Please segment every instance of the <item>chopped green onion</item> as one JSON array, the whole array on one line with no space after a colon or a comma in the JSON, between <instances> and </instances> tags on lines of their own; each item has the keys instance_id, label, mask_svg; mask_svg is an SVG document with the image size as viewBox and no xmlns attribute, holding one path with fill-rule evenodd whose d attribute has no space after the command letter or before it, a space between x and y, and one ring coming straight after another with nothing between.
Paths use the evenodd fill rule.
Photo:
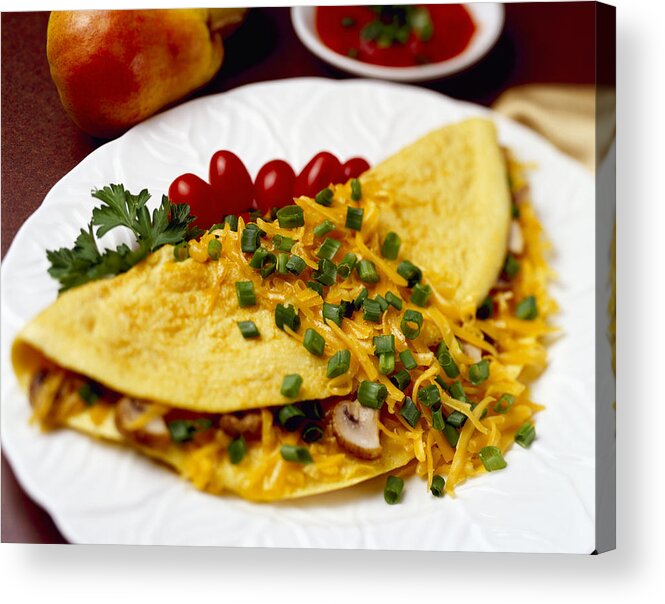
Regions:
<instances>
[{"instance_id":1,"label":"chopped green onion","mask_svg":"<svg viewBox=\"0 0 665 604\"><path fill-rule=\"evenodd\" d=\"M288 374L284 376L280 392L284 396L288 398L296 398L298 395L303 381L302 377L298 374Z\"/></svg>"},{"instance_id":2,"label":"chopped green onion","mask_svg":"<svg viewBox=\"0 0 665 604\"><path fill-rule=\"evenodd\" d=\"M390 334L391 335L381 335L373 337L374 353L377 356L384 353L389 352L395 352L395 339L394 335Z\"/></svg>"},{"instance_id":3,"label":"chopped green onion","mask_svg":"<svg viewBox=\"0 0 665 604\"><path fill-rule=\"evenodd\" d=\"M237 232L238 228L238 216L234 215L231 214L224 217L224 224L228 224L230 228L231 231L236 232Z\"/></svg>"},{"instance_id":4,"label":"chopped green onion","mask_svg":"<svg viewBox=\"0 0 665 604\"><path fill-rule=\"evenodd\" d=\"M276 267L276 258L274 254L268 253L263 260L263 264L260 270L261 278L266 278L274 272Z\"/></svg>"},{"instance_id":5,"label":"chopped green onion","mask_svg":"<svg viewBox=\"0 0 665 604\"><path fill-rule=\"evenodd\" d=\"M295 240L291 238L278 234L273 237L272 240L276 250L283 252L290 252L295 242Z\"/></svg>"},{"instance_id":6,"label":"chopped green onion","mask_svg":"<svg viewBox=\"0 0 665 604\"><path fill-rule=\"evenodd\" d=\"M324 285L329 286L335 284L337 277L337 266L331 261L324 258L319 261L318 270L314 271L312 275L314 279Z\"/></svg>"},{"instance_id":7,"label":"chopped green onion","mask_svg":"<svg viewBox=\"0 0 665 604\"><path fill-rule=\"evenodd\" d=\"M307 266L305 261L297 255L291 255L286 265L287 271L297 276L301 274Z\"/></svg>"},{"instance_id":8,"label":"chopped green onion","mask_svg":"<svg viewBox=\"0 0 665 604\"><path fill-rule=\"evenodd\" d=\"M256 299L253 282L249 281L239 281L235 283L237 299L240 307L248 307L256 305Z\"/></svg>"},{"instance_id":9,"label":"chopped green onion","mask_svg":"<svg viewBox=\"0 0 665 604\"><path fill-rule=\"evenodd\" d=\"M517 318L524 320L531 320L535 319L538 315L538 313L535 296L532 295L525 298L518 303L515 310L515 314Z\"/></svg>"},{"instance_id":10,"label":"chopped green onion","mask_svg":"<svg viewBox=\"0 0 665 604\"><path fill-rule=\"evenodd\" d=\"M379 372L383 375L389 375L394 371L395 367L395 352L386 352L379 355Z\"/></svg>"},{"instance_id":11,"label":"chopped green onion","mask_svg":"<svg viewBox=\"0 0 665 604\"><path fill-rule=\"evenodd\" d=\"M382 313L380 304L374 300L368 298L363 301L363 317L366 321L373 322L377 323L381 321L381 317Z\"/></svg>"},{"instance_id":12,"label":"chopped green onion","mask_svg":"<svg viewBox=\"0 0 665 604\"><path fill-rule=\"evenodd\" d=\"M536 435L535 430L535 426L531 423L527 421L518 430L515 435L515 442L524 448L529 448L534 440Z\"/></svg>"},{"instance_id":13,"label":"chopped green onion","mask_svg":"<svg viewBox=\"0 0 665 604\"><path fill-rule=\"evenodd\" d=\"M314 236L318 238L323 236L332 231L336 228L334 223L327 219L321 223L314 228L313 231Z\"/></svg>"},{"instance_id":14,"label":"chopped green onion","mask_svg":"<svg viewBox=\"0 0 665 604\"><path fill-rule=\"evenodd\" d=\"M276 214L279 225L282 228L295 228L304 226L304 213L302 207L295 205L289 205L279 209Z\"/></svg>"},{"instance_id":15,"label":"chopped green onion","mask_svg":"<svg viewBox=\"0 0 665 604\"><path fill-rule=\"evenodd\" d=\"M177 443L188 442L193 438L196 428L191 420L185 420L179 419L170 421L166 424L170 433L171 440Z\"/></svg>"},{"instance_id":16,"label":"chopped green onion","mask_svg":"<svg viewBox=\"0 0 665 604\"><path fill-rule=\"evenodd\" d=\"M491 296L487 296L483 301L476 311L476 318L483 320L490 319L493 315L494 309L493 304L493 300Z\"/></svg>"},{"instance_id":17,"label":"chopped green onion","mask_svg":"<svg viewBox=\"0 0 665 604\"><path fill-rule=\"evenodd\" d=\"M512 218L519 219L520 217L520 209L518 205L514 203L513 203L511 207L511 214ZM511 187L512 189L512 184Z\"/></svg>"},{"instance_id":18,"label":"chopped green onion","mask_svg":"<svg viewBox=\"0 0 665 604\"><path fill-rule=\"evenodd\" d=\"M241 251L247 253L252 253L256 251L260 244L260 239L261 231L255 224L247 224L241 234Z\"/></svg>"},{"instance_id":19,"label":"chopped green onion","mask_svg":"<svg viewBox=\"0 0 665 604\"><path fill-rule=\"evenodd\" d=\"M189 256L189 246L188 242L180 242L174 246L173 253L175 260L179 262L186 260Z\"/></svg>"},{"instance_id":20,"label":"chopped green onion","mask_svg":"<svg viewBox=\"0 0 665 604\"><path fill-rule=\"evenodd\" d=\"M348 372L350 365L351 356L350 351L345 349L337 351L329 360L327 367L327 377L331 379L342 375Z\"/></svg>"},{"instance_id":21,"label":"chopped green onion","mask_svg":"<svg viewBox=\"0 0 665 604\"><path fill-rule=\"evenodd\" d=\"M389 305L385 298L384 297L380 295L376 295L374 299L378 302L381 308L381 311L384 312L388 309Z\"/></svg>"},{"instance_id":22,"label":"chopped green onion","mask_svg":"<svg viewBox=\"0 0 665 604\"><path fill-rule=\"evenodd\" d=\"M467 419L467 416L460 412L455 410L446 418L446 422L452 426L459 429L463 426Z\"/></svg>"},{"instance_id":23,"label":"chopped green onion","mask_svg":"<svg viewBox=\"0 0 665 604\"><path fill-rule=\"evenodd\" d=\"M356 310L358 310L362 307L363 307L364 302L368 297L368 291L366 287L363 287L354 301L354 306Z\"/></svg>"},{"instance_id":24,"label":"chopped green onion","mask_svg":"<svg viewBox=\"0 0 665 604\"><path fill-rule=\"evenodd\" d=\"M328 207L332 205L333 197L333 191L329 188L325 188L320 191L316 194L315 198L315 202L320 205Z\"/></svg>"},{"instance_id":25,"label":"chopped green onion","mask_svg":"<svg viewBox=\"0 0 665 604\"><path fill-rule=\"evenodd\" d=\"M231 441L231 442L228 446L227 450L230 460L232 464L236 465L242 461L246 454L247 450L246 442L242 435Z\"/></svg>"},{"instance_id":26,"label":"chopped green onion","mask_svg":"<svg viewBox=\"0 0 665 604\"><path fill-rule=\"evenodd\" d=\"M399 354L400 359L403 364L407 370L413 370L418 366L413 355L410 350L406 349Z\"/></svg>"},{"instance_id":27,"label":"chopped green onion","mask_svg":"<svg viewBox=\"0 0 665 604\"><path fill-rule=\"evenodd\" d=\"M451 446L451 447L455 448L458 443L460 435L458 430L447 422L444 428L444 435Z\"/></svg>"},{"instance_id":28,"label":"chopped green onion","mask_svg":"<svg viewBox=\"0 0 665 604\"><path fill-rule=\"evenodd\" d=\"M443 391L449 394L450 394L450 389L448 385L443 379L441 376L434 376L434 381L440 386Z\"/></svg>"},{"instance_id":29,"label":"chopped green onion","mask_svg":"<svg viewBox=\"0 0 665 604\"><path fill-rule=\"evenodd\" d=\"M449 388L451 396L455 399L462 402L469 402L462 385L460 381L456 381L451 384Z\"/></svg>"},{"instance_id":30,"label":"chopped green onion","mask_svg":"<svg viewBox=\"0 0 665 604\"><path fill-rule=\"evenodd\" d=\"M341 327L344 314L344 308L340 305L323 302L322 315L324 320L329 320Z\"/></svg>"},{"instance_id":31,"label":"chopped green onion","mask_svg":"<svg viewBox=\"0 0 665 604\"><path fill-rule=\"evenodd\" d=\"M340 300L340 305L342 308L342 313L345 318L351 318L355 312L355 308L353 302L345 300Z\"/></svg>"},{"instance_id":32,"label":"chopped green onion","mask_svg":"<svg viewBox=\"0 0 665 604\"><path fill-rule=\"evenodd\" d=\"M250 320L245 321L238 321L237 324L242 335L246 339L255 338L260 336L260 332L254 322Z\"/></svg>"},{"instance_id":33,"label":"chopped green onion","mask_svg":"<svg viewBox=\"0 0 665 604\"><path fill-rule=\"evenodd\" d=\"M379 275L373 262L369 260L365 259L361 259L356 266L356 270L359 278L362 282L369 283L377 283L380 279Z\"/></svg>"},{"instance_id":34,"label":"chopped green onion","mask_svg":"<svg viewBox=\"0 0 665 604\"><path fill-rule=\"evenodd\" d=\"M354 269L357 262L357 256L353 253L349 251L344 257L337 267L337 271L340 276L345 279L349 276Z\"/></svg>"},{"instance_id":35,"label":"chopped green onion","mask_svg":"<svg viewBox=\"0 0 665 604\"><path fill-rule=\"evenodd\" d=\"M403 260L398 266L397 271L399 275L403 277L411 288L422 279L422 271L416 266L408 260Z\"/></svg>"},{"instance_id":36,"label":"chopped green onion","mask_svg":"<svg viewBox=\"0 0 665 604\"><path fill-rule=\"evenodd\" d=\"M307 448L299 446L286 444L281 446L280 452L283 459L287 461L304 464L308 464L313 462L312 456Z\"/></svg>"},{"instance_id":37,"label":"chopped green onion","mask_svg":"<svg viewBox=\"0 0 665 604\"><path fill-rule=\"evenodd\" d=\"M248 265L253 268L261 268L265 259L269 253L267 249L261 246L262 247L257 248L254 253Z\"/></svg>"},{"instance_id":38,"label":"chopped green onion","mask_svg":"<svg viewBox=\"0 0 665 604\"><path fill-rule=\"evenodd\" d=\"M189 420L180 419L167 422L167 426L170 433L171 440L178 443L187 442L193 439L194 436L197 431L209 429L212 425L211 420L204 418L200 418L193 421Z\"/></svg>"},{"instance_id":39,"label":"chopped green onion","mask_svg":"<svg viewBox=\"0 0 665 604\"><path fill-rule=\"evenodd\" d=\"M519 273L520 269L520 264L513 254L508 253L503 268L503 272L507 277L512 279Z\"/></svg>"},{"instance_id":40,"label":"chopped green onion","mask_svg":"<svg viewBox=\"0 0 665 604\"><path fill-rule=\"evenodd\" d=\"M364 209L360 208L348 207L347 210L345 226L350 229L360 231L362 227Z\"/></svg>"},{"instance_id":41,"label":"chopped green onion","mask_svg":"<svg viewBox=\"0 0 665 604\"><path fill-rule=\"evenodd\" d=\"M505 468L507 464L503 457L499 448L495 446L486 446L481 449L478 454L485 468L489 472L499 470Z\"/></svg>"},{"instance_id":42,"label":"chopped green onion","mask_svg":"<svg viewBox=\"0 0 665 604\"><path fill-rule=\"evenodd\" d=\"M304 335L303 345L308 351L316 356L320 356L323 354L325 346L325 338L312 328L308 328Z\"/></svg>"},{"instance_id":43,"label":"chopped green onion","mask_svg":"<svg viewBox=\"0 0 665 604\"><path fill-rule=\"evenodd\" d=\"M290 305L288 306L281 304L277 304L275 308L275 320L277 327L283 330L286 325L292 330L297 332L300 327L300 318L294 306Z\"/></svg>"},{"instance_id":44,"label":"chopped green onion","mask_svg":"<svg viewBox=\"0 0 665 604\"><path fill-rule=\"evenodd\" d=\"M356 177L351 180L351 199L356 202L361 200L362 196L362 190L360 181Z\"/></svg>"},{"instance_id":45,"label":"chopped green onion","mask_svg":"<svg viewBox=\"0 0 665 604\"><path fill-rule=\"evenodd\" d=\"M316 292L323 298L324 292L323 285L317 282L313 281L308 281L306 285L307 285L307 287L315 291Z\"/></svg>"},{"instance_id":46,"label":"chopped green onion","mask_svg":"<svg viewBox=\"0 0 665 604\"><path fill-rule=\"evenodd\" d=\"M405 369L401 369L390 378L391 383L392 383L400 390L404 391L411 381L411 376L409 372Z\"/></svg>"},{"instance_id":47,"label":"chopped green onion","mask_svg":"<svg viewBox=\"0 0 665 604\"><path fill-rule=\"evenodd\" d=\"M397 476L391 475L387 477L384 489L384 500L391 505L398 503L400 501L404 485L403 479Z\"/></svg>"},{"instance_id":48,"label":"chopped green onion","mask_svg":"<svg viewBox=\"0 0 665 604\"><path fill-rule=\"evenodd\" d=\"M445 480L442 476L437 474L433 476L431 485L430 490L432 494L436 497L443 497L445 492L444 490L445 486Z\"/></svg>"},{"instance_id":49,"label":"chopped green onion","mask_svg":"<svg viewBox=\"0 0 665 604\"><path fill-rule=\"evenodd\" d=\"M278 421L287 431L292 432L296 430L305 417L304 413L297 405L290 404L280 408L278 414Z\"/></svg>"},{"instance_id":50,"label":"chopped green onion","mask_svg":"<svg viewBox=\"0 0 665 604\"><path fill-rule=\"evenodd\" d=\"M416 426L421 416L421 412L413 401L410 397L406 396L404 400L400 409L400 415L404 418L407 423L413 427Z\"/></svg>"},{"instance_id":51,"label":"chopped green onion","mask_svg":"<svg viewBox=\"0 0 665 604\"><path fill-rule=\"evenodd\" d=\"M424 7L414 7L412 11L408 13L408 23L413 29L417 38L423 42L428 42L432 37L434 33L434 26L430 12Z\"/></svg>"},{"instance_id":52,"label":"chopped green onion","mask_svg":"<svg viewBox=\"0 0 665 604\"><path fill-rule=\"evenodd\" d=\"M498 400L494 405L494 412L500 414L504 414L508 412L514 403L516 399L514 395L508 393L504 393Z\"/></svg>"},{"instance_id":53,"label":"chopped green onion","mask_svg":"<svg viewBox=\"0 0 665 604\"><path fill-rule=\"evenodd\" d=\"M397 258L401 244L401 238L397 234L393 232L389 232L386 236L381 246L381 253L383 257L391 260L395 260Z\"/></svg>"},{"instance_id":54,"label":"chopped green onion","mask_svg":"<svg viewBox=\"0 0 665 604\"><path fill-rule=\"evenodd\" d=\"M445 342L442 339L437 349L436 356L439 363L446 374L450 378L454 378L459 376L460 372L458 367L453 359Z\"/></svg>"},{"instance_id":55,"label":"chopped green onion","mask_svg":"<svg viewBox=\"0 0 665 604\"><path fill-rule=\"evenodd\" d=\"M423 322L423 315L418 311L409 309L404 312L400 325L401 330L406 338L411 340L416 338L419 336Z\"/></svg>"},{"instance_id":56,"label":"chopped green onion","mask_svg":"<svg viewBox=\"0 0 665 604\"><path fill-rule=\"evenodd\" d=\"M215 260L219 260L220 256L221 256L222 246L221 242L215 238L209 241L207 248L208 255L210 259Z\"/></svg>"},{"instance_id":57,"label":"chopped green onion","mask_svg":"<svg viewBox=\"0 0 665 604\"><path fill-rule=\"evenodd\" d=\"M435 384L431 384L426 386L421 387L418 391L418 399L421 404L427 407L430 407L441 401L441 397L440 392L438 388Z\"/></svg>"},{"instance_id":58,"label":"chopped green onion","mask_svg":"<svg viewBox=\"0 0 665 604\"><path fill-rule=\"evenodd\" d=\"M324 435L323 429L319 426L315 424L309 424L304 427L301 434L303 441L307 443L311 443L319 441Z\"/></svg>"},{"instance_id":59,"label":"chopped green onion","mask_svg":"<svg viewBox=\"0 0 665 604\"><path fill-rule=\"evenodd\" d=\"M92 406L98 401L101 396L102 391L100 385L94 382L85 382L78 390L78 395L84 402L88 406Z\"/></svg>"},{"instance_id":60,"label":"chopped green onion","mask_svg":"<svg viewBox=\"0 0 665 604\"><path fill-rule=\"evenodd\" d=\"M432 407L432 425L435 430L443 431L445 427L445 422L444 417L442 413L442 408L440 404L435 405L437 406Z\"/></svg>"},{"instance_id":61,"label":"chopped green onion","mask_svg":"<svg viewBox=\"0 0 665 604\"><path fill-rule=\"evenodd\" d=\"M388 393L386 386L380 383L364 380L366 381L362 381L358 389L357 396L358 400L363 406L378 409L380 409L387 397Z\"/></svg>"},{"instance_id":62,"label":"chopped green onion","mask_svg":"<svg viewBox=\"0 0 665 604\"><path fill-rule=\"evenodd\" d=\"M428 304L430 296L431 296L432 290L430 285L423 285L417 282L412 289L411 302L420 307L426 307Z\"/></svg>"},{"instance_id":63,"label":"chopped green onion","mask_svg":"<svg viewBox=\"0 0 665 604\"><path fill-rule=\"evenodd\" d=\"M357 22L353 17L343 17L341 20L341 26L345 28L349 28L355 26Z\"/></svg>"},{"instance_id":64,"label":"chopped green onion","mask_svg":"<svg viewBox=\"0 0 665 604\"><path fill-rule=\"evenodd\" d=\"M304 413L307 418L315 420L319 420L323 419L323 410L320 402L316 401L306 401L299 404L299 406Z\"/></svg>"},{"instance_id":65,"label":"chopped green onion","mask_svg":"<svg viewBox=\"0 0 665 604\"><path fill-rule=\"evenodd\" d=\"M276 270L277 268L277 273L282 274L287 274L287 265L289 258L289 253L279 253L277 257L277 263Z\"/></svg>"},{"instance_id":66,"label":"chopped green onion","mask_svg":"<svg viewBox=\"0 0 665 604\"><path fill-rule=\"evenodd\" d=\"M469 366L468 370L469 376L469 381L474 385L478 385L487 380L490 374L490 367L489 362L486 358L482 360Z\"/></svg>"},{"instance_id":67,"label":"chopped green onion","mask_svg":"<svg viewBox=\"0 0 665 604\"><path fill-rule=\"evenodd\" d=\"M318 258L324 258L328 260L332 260L339 250L341 246L341 242L330 237L326 237L326 238L316 253Z\"/></svg>"},{"instance_id":68,"label":"chopped green onion","mask_svg":"<svg viewBox=\"0 0 665 604\"><path fill-rule=\"evenodd\" d=\"M401 310L403 306L403 301L396 295L389 290L385 295L385 299L388 303L388 304L392 306L398 310Z\"/></svg>"}]
</instances>

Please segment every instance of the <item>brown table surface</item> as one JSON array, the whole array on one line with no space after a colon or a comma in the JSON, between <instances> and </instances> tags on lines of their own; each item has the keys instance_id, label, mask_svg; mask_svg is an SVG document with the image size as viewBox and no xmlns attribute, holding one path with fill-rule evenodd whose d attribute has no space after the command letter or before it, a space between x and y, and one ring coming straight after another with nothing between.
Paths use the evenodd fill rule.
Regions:
<instances>
[{"instance_id":1,"label":"brown table surface","mask_svg":"<svg viewBox=\"0 0 665 604\"><path fill-rule=\"evenodd\" d=\"M50 78L45 53L47 12L30 13L3 13L2 18L2 226L2 255L6 252L18 228L39 205L51 187L104 141L94 139L79 131L64 112ZM495 47L481 62L464 72L444 80L423 84L428 88L453 97L489 106L506 88L529 83L568 83L591 84L595 81L594 28L595 10L593 2L507 4L505 29ZM252 9L243 27L227 41L225 62L219 74L197 96L220 92L253 82L291 77L310 76L345 78L349 76L329 66L311 54L295 36L287 8ZM1 538L3 542L58 543L66 542L46 512L29 498L18 483L10 466L2 457L2 523Z\"/></svg>"}]
</instances>

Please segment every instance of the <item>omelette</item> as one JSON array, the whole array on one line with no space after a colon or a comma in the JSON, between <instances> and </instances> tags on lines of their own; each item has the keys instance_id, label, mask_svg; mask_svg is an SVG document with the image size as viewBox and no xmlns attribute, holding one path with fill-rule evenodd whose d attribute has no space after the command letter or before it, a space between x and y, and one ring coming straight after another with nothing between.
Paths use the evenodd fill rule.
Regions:
<instances>
[{"instance_id":1,"label":"omelette","mask_svg":"<svg viewBox=\"0 0 665 604\"><path fill-rule=\"evenodd\" d=\"M504 452L515 442L529 447L535 434L531 417L541 408L531 400L525 375L545 366L543 339L551 330L546 319L557 307L547 294L546 246L520 167L498 143L494 125L488 120L472 119L434 131L349 183L330 186L314 198L300 197L268 219L217 225L195 240L161 247L125 273L70 289L23 328L13 345L11 361L32 406L34 419L45 429L68 427L98 438L126 445L168 465L200 489L215 493L230 492L254 501L281 500L341 489L384 473L414 471L438 486L446 475L448 493L468 476L505 467Z\"/></svg>"}]
</instances>

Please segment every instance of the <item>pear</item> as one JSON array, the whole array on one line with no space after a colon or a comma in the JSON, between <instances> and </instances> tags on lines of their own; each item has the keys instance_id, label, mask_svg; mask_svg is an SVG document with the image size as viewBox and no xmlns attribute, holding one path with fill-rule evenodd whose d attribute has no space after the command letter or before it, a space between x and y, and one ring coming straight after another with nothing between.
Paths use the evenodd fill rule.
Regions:
<instances>
[{"instance_id":1,"label":"pear","mask_svg":"<svg viewBox=\"0 0 665 604\"><path fill-rule=\"evenodd\" d=\"M224 56L223 38L242 22L247 9L192 9L158 10L101 10L55 11L50 14L47 35L47 54L51 75L65 109L79 127L93 136L110 138L190 94L210 81L221 67Z\"/></svg>"}]
</instances>

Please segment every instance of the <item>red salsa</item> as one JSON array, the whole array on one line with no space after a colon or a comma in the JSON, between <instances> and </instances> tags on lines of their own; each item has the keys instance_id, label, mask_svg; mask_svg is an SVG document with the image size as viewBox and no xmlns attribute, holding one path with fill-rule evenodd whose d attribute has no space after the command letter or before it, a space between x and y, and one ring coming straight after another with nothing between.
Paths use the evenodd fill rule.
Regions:
<instances>
[{"instance_id":1,"label":"red salsa","mask_svg":"<svg viewBox=\"0 0 665 604\"><path fill-rule=\"evenodd\" d=\"M476 28L472 18L465 6L460 4L435 5L363 6L329 6L316 8L316 28L322 42L335 52L370 64L395 67L406 67L444 61L462 53L472 38Z\"/></svg>"}]
</instances>

